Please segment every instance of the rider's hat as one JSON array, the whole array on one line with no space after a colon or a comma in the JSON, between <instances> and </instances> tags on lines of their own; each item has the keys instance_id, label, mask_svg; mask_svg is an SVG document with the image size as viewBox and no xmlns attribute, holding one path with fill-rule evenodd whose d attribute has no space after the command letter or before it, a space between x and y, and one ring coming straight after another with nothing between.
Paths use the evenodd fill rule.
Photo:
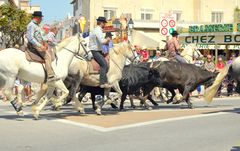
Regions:
<instances>
[{"instance_id":1,"label":"rider's hat","mask_svg":"<svg viewBox=\"0 0 240 151\"><path fill-rule=\"evenodd\" d=\"M37 17L43 17L42 12L40 11L34 11L34 14L33 12L32 16Z\"/></svg>"},{"instance_id":2,"label":"rider's hat","mask_svg":"<svg viewBox=\"0 0 240 151\"><path fill-rule=\"evenodd\" d=\"M101 16L97 18L97 21L107 23L106 18L105 17L101 17Z\"/></svg>"},{"instance_id":3,"label":"rider's hat","mask_svg":"<svg viewBox=\"0 0 240 151\"><path fill-rule=\"evenodd\" d=\"M174 30L171 35L174 36L176 36L180 34L175 30Z\"/></svg>"}]
</instances>

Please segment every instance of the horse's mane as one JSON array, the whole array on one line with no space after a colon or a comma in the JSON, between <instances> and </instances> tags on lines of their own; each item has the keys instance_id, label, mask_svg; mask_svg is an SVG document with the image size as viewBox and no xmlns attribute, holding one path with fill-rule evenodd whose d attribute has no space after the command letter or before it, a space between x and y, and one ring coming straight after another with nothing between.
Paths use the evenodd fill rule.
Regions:
<instances>
[{"instance_id":1,"label":"horse's mane","mask_svg":"<svg viewBox=\"0 0 240 151\"><path fill-rule=\"evenodd\" d=\"M127 45L127 42L122 42L116 45L115 45L109 52L110 57L112 54L117 54L118 56L119 53L123 53L126 45Z\"/></svg>"},{"instance_id":2,"label":"horse's mane","mask_svg":"<svg viewBox=\"0 0 240 151\"><path fill-rule=\"evenodd\" d=\"M194 46L190 44L186 46L184 50L183 48L183 51L181 53L182 56L189 54L192 54L194 49Z\"/></svg>"},{"instance_id":3,"label":"horse's mane","mask_svg":"<svg viewBox=\"0 0 240 151\"><path fill-rule=\"evenodd\" d=\"M56 46L56 50L57 52L61 50L62 48L63 50L63 46L64 48L68 43L69 45L70 41L75 37L72 36L70 37L69 37L65 39Z\"/></svg>"}]
</instances>

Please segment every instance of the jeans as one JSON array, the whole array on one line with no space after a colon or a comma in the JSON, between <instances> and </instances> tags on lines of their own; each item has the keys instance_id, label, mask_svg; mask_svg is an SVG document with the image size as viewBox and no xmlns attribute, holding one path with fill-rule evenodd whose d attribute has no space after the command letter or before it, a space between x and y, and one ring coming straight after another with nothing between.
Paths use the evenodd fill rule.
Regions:
<instances>
[{"instance_id":1,"label":"jeans","mask_svg":"<svg viewBox=\"0 0 240 151\"><path fill-rule=\"evenodd\" d=\"M176 53L175 58L179 63L187 63L183 57L177 54Z\"/></svg>"},{"instance_id":2,"label":"jeans","mask_svg":"<svg viewBox=\"0 0 240 151\"><path fill-rule=\"evenodd\" d=\"M108 66L107 68L107 63L104 57L105 56L103 56L101 51L98 51L92 50L93 57L100 66L100 85L103 84L107 83L107 75L106 77L107 70Z\"/></svg>"}]
</instances>

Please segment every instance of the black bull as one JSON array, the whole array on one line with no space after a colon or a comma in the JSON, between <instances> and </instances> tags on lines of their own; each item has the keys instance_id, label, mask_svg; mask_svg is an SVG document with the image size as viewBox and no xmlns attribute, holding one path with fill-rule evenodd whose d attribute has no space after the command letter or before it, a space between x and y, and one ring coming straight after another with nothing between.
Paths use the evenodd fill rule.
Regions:
<instances>
[{"instance_id":1,"label":"black bull","mask_svg":"<svg viewBox=\"0 0 240 151\"><path fill-rule=\"evenodd\" d=\"M187 103L189 108L192 108L192 104L189 99L189 93L193 91L197 88L198 85L206 85L207 87L211 85L214 81L217 75L217 73L213 73L196 66L192 64L184 64L186 63L181 64L176 62L166 61L168 62L154 62L154 63L153 67L157 69L160 75L160 87L163 87L167 89L172 93L172 98L167 103L172 102L173 99L175 95L174 89L178 89L179 91L182 95L182 100L185 100Z\"/></svg>"},{"instance_id":2,"label":"black bull","mask_svg":"<svg viewBox=\"0 0 240 151\"><path fill-rule=\"evenodd\" d=\"M123 109L123 104L125 100L127 95L134 95L138 96L141 101L145 106L147 108L149 107L147 103L145 101L147 97L149 98L151 102L155 105L157 105L157 103L151 99L148 95L152 90L154 87L158 86L160 82L159 73L154 69L150 68L150 64L148 63L141 63L137 65L128 65L124 67L122 75L122 78L119 83L120 87L122 91L121 103L120 104L120 109ZM103 96L105 90L98 87L94 87L86 86L81 85L79 97L80 102L87 92L90 92L93 103L93 108L95 109L96 108L94 104L95 100L95 95L98 94ZM74 85L74 75L69 75L64 82L70 91L70 95L67 99L67 103L71 100L74 90L78 88ZM134 107L132 100L131 103L132 107ZM112 105L111 103L112 107L114 107L113 103ZM142 91L142 95L141 93L140 91Z\"/></svg>"},{"instance_id":3,"label":"black bull","mask_svg":"<svg viewBox=\"0 0 240 151\"><path fill-rule=\"evenodd\" d=\"M123 72L123 77L120 83L121 88L123 92L120 108L123 108L123 100L125 100L127 94L134 94L139 95L140 89L142 89L145 97L154 88L152 87L159 86L168 89L172 94L172 96L168 103L172 102L175 95L174 89L178 89L181 94L183 95L182 100L185 100L187 103L189 108L192 108L192 104L189 99L189 93L195 90L198 85L203 85L210 86L214 81L218 73L212 73L196 66L191 64L182 64L175 62L169 61L164 62L153 62L153 69L149 71L150 67L150 63L142 64L140 68L138 67L138 70L134 70L135 66L127 66ZM70 95L68 100L72 99L71 93L77 87L73 87L73 82L66 82L71 84L66 86L70 89ZM66 79L66 81L72 81L71 78L74 79L73 74ZM141 68L148 72L141 72L144 70L139 70ZM151 76L148 75L155 75Z\"/></svg>"}]
</instances>

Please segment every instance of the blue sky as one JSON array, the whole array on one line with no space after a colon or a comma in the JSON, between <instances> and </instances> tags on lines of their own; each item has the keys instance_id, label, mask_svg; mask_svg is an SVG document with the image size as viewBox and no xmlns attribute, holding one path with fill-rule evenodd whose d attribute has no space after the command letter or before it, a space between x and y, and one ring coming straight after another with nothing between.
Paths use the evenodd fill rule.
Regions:
<instances>
[{"instance_id":1,"label":"blue sky","mask_svg":"<svg viewBox=\"0 0 240 151\"><path fill-rule=\"evenodd\" d=\"M33 5L39 5L44 16L43 21L45 23L50 23L56 20L62 20L63 18L67 18L66 17L69 12L72 16L73 5L69 3L73 0L30 0L32 6Z\"/></svg>"}]
</instances>

